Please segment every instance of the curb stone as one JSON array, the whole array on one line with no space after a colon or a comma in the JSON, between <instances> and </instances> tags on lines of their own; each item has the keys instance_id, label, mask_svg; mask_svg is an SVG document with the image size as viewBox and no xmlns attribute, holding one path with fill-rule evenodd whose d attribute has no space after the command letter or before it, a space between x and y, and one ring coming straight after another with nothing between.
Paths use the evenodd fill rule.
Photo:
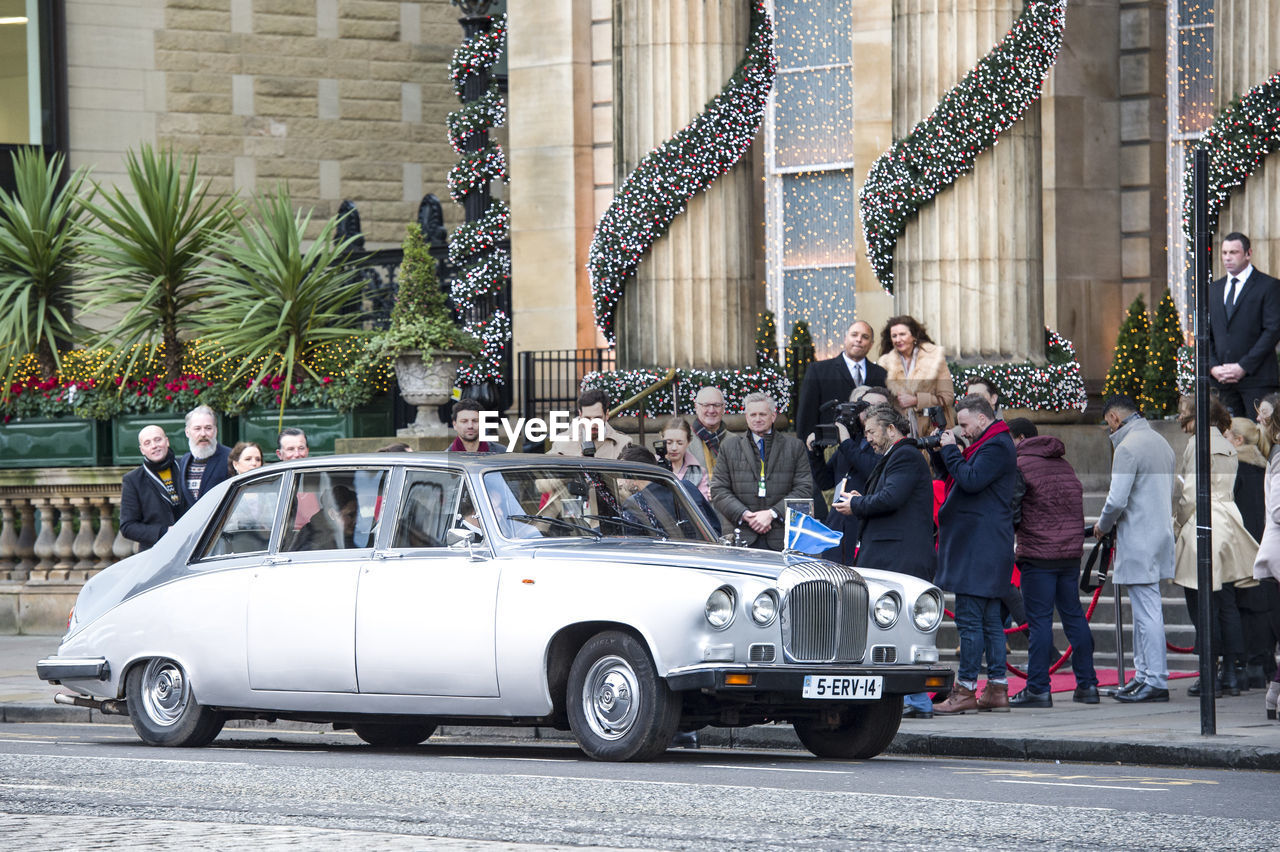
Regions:
<instances>
[{"instance_id":1,"label":"curb stone","mask_svg":"<svg viewBox=\"0 0 1280 852\"><path fill-rule=\"evenodd\" d=\"M993 737L900 731L885 754L978 759L1057 761L1090 763L1280 771L1280 746L1274 748L1225 742L1203 743L1143 743L1040 737ZM701 744L716 748L781 750L806 753L789 725L776 724L737 729L705 729L699 733ZM0 703L0 723L127 723L127 717L105 714L85 708L40 704ZM440 726L439 735L457 740L509 741L540 741L574 743L571 733L546 727L517 728L468 726ZM319 732L332 730L328 724L284 721L272 723L256 720L233 720L227 728Z\"/></svg>"}]
</instances>

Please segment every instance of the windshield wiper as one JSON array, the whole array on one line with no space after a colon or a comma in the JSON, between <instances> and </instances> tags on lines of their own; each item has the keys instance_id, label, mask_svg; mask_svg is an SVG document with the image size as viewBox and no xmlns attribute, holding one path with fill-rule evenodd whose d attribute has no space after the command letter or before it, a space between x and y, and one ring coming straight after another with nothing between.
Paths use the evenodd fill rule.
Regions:
<instances>
[{"instance_id":1,"label":"windshield wiper","mask_svg":"<svg viewBox=\"0 0 1280 852\"><path fill-rule=\"evenodd\" d=\"M557 517L525 514L515 514L507 516L508 519L521 521L544 522L551 526L587 533L598 539L602 538L602 533L588 526L574 523Z\"/></svg>"},{"instance_id":2,"label":"windshield wiper","mask_svg":"<svg viewBox=\"0 0 1280 852\"><path fill-rule=\"evenodd\" d=\"M588 520L596 520L602 523L615 523L619 525L657 533L659 537L664 539L668 538L667 532L661 528L642 522L619 516L606 516L591 514L585 514L581 517Z\"/></svg>"}]
</instances>

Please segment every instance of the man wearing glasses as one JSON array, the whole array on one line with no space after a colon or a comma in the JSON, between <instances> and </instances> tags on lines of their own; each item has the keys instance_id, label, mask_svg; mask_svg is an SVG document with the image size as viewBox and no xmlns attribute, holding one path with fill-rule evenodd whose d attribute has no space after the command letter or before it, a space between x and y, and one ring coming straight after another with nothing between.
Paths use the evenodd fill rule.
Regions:
<instances>
[{"instance_id":1,"label":"man wearing glasses","mask_svg":"<svg viewBox=\"0 0 1280 852\"><path fill-rule=\"evenodd\" d=\"M722 392L714 386L705 386L700 389L695 398L695 407L696 421L693 425L693 433L688 450L698 459L708 478L714 475L714 470L721 445L731 434L724 426L723 422L726 406Z\"/></svg>"}]
</instances>

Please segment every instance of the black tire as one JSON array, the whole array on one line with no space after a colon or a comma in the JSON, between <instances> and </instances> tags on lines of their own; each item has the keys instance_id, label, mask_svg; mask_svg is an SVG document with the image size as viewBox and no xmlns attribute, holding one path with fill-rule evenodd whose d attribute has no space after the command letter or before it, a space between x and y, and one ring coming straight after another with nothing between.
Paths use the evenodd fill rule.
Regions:
<instances>
[{"instance_id":1,"label":"black tire","mask_svg":"<svg viewBox=\"0 0 1280 852\"><path fill-rule=\"evenodd\" d=\"M353 732L362 740L372 746L391 747L408 747L417 745L427 740L436 730L437 725L425 723L373 724L356 724L352 726Z\"/></svg>"},{"instance_id":2,"label":"black tire","mask_svg":"<svg viewBox=\"0 0 1280 852\"><path fill-rule=\"evenodd\" d=\"M591 758L603 761L650 760L667 750L680 721L681 700L658 675L645 646L629 634L609 630L592 637L578 652L570 669L565 703L571 729L580 747Z\"/></svg>"},{"instance_id":3,"label":"black tire","mask_svg":"<svg viewBox=\"0 0 1280 852\"><path fill-rule=\"evenodd\" d=\"M132 724L139 737L149 745L172 747L200 747L212 742L222 729L225 720L222 715L198 704L190 681L181 665L171 659L157 658L140 663L131 669L126 680L127 707Z\"/></svg>"},{"instance_id":4,"label":"black tire","mask_svg":"<svg viewBox=\"0 0 1280 852\"><path fill-rule=\"evenodd\" d=\"M817 757L841 759L868 759L880 754L888 747L899 729L903 710L902 696L890 696L871 703L849 707L843 710L840 724L833 728L812 720L798 720L794 722L794 729L802 744Z\"/></svg>"}]
</instances>

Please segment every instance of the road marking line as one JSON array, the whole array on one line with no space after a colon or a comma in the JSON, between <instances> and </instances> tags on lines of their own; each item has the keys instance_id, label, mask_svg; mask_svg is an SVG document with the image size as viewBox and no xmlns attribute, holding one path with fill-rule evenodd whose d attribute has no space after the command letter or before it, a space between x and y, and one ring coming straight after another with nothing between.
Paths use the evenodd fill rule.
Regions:
<instances>
[{"instance_id":1,"label":"road marking line","mask_svg":"<svg viewBox=\"0 0 1280 852\"><path fill-rule=\"evenodd\" d=\"M1139 787L1120 786L1112 785L1084 784L1071 783L1004 779L991 779L993 783L1021 784L1030 785L1052 786L1118 790L1137 791L1156 791L1167 792L1169 788Z\"/></svg>"},{"instance_id":2,"label":"road marking line","mask_svg":"<svg viewBox=\"0 0 1280 852\"><path fill-rule=\"evenodd\" d=\"M186 760L151 758L87 755L83 754L71 755L40 753L34 754L20 755L29 758L44 758L83 761L87 760L108 761L124 761L165 764L188 765L259 767L259 765L245 762L223 761Z\"/></svg>"},{"instance_id":3,"label":"road marking line","mask_svg":"<svg viewBox=\"0 0 1280 852\"><path fill-rule=\"evenodd\" d=\"M33 743L33 745L42 746L53 746L57 739L0 739L0 742L12 742Z\"/></svg>"},{"instance_id":4,"label":"road marking line","mask_svg":"<svg viewBox=\"0 0 1280 852\"><path fill-rule=\"evenodd\" d=\"M498 757L487 755L468 756L464 755L431 755L439 759L451 759L489 762L499 760L542 763L579 763L584 761L574 758L538 758L516 757Z\"/></svg>"},{"instance_id":5,"label":"road marking line","mask_svg":"<svg viewBox=\"0 0 1280 852\"><path fill-rule=\"evenodd\" d=\"M778 767L759 767L731 765L700 764L699 768L714 769L724 769L750 771L779 772L786 772L818 774L849 775L849 771Z\"/></svg>"}]
</instances>

